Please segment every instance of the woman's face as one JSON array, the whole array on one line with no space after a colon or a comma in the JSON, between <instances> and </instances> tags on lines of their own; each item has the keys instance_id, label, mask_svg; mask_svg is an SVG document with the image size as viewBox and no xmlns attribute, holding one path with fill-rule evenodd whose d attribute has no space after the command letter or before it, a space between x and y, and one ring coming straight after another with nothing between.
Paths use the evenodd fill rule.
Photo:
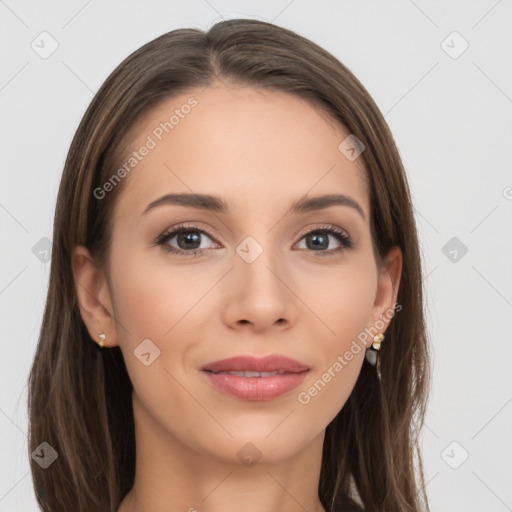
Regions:
<instances>
[{"instance_id":1,"label":"woman's face","mask_svg":"<svg viewBox=\"0 0 512 512\"><path fill-rule=\"evenodd\" d=\"M323 439L324 430L346 402L357 379L370 338L364 335L395 302L401 263L398 254L386 273L376 266L370 236L368 191L361 160L338 148L351 133L304 100L284 93L219 84L170 99L146 116L133 133L130 156L123 189L115 206L108 283L102 300L111 317L88 328L92 336L104 330L107 334L106 346L120 345L134 389L134 408L139 424L200 454L236 462L247 455L269 461L286 458L310 444ZM204 370L213 362L239 356L261 357L283 355L300 363L294 370L274 361L282 375L272 376L216 373ZM244 371L241 367L222 363L215 371ZM241 362L242 367L271 371L271 367ZM323 196L339 196L337 201L321 202Z\"/></svg>"}]
</instances>

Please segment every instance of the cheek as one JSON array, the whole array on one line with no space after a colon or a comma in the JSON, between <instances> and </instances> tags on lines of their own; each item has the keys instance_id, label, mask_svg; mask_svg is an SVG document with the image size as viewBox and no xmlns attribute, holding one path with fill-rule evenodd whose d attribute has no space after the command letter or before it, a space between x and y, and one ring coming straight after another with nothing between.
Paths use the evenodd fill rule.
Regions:
<instances>
[{"instance_id":1,"label":"cheek","mask_svg":"<svg viewBox=\"0 0 512 512\"><path fill-rule=\"evenodd\" d=\"M112 272L116 318L120 326L118 330L119 342L131 381L140 397L158 396L160 400L170 400L181 407L191 399L185 394L178 383L189 377L188 373L189 354L195 350L198 343L198 333L203 332L198 326L212 322L208 314L216 309L207 302L212 299L209 292L222 276L225 269L214 270L206 265L174 265L156 251L150 256L135 253L124 259L117 259ZM144 354L149 350L152 362L146 367L139 355Z\"/></svg>"},{"instance_id":2,"label":"cheek","mask_svg":"<svg viewBox=\"0 0 512 512\"><path fill-rule=\"evenodd\" d=\"M312 321L318 322L316 346L322 362L299 390L297 400L307 416L314 417L325 426L330 423L346 402L358 378L365 354L367 335L366 330L370 325L371 314L377 290L377 271L369 258L365 264L342 266L336 272L331 268L325 276L316 275L303 283L313 291L309 294L307 303L321 320L311 314Z\"/></svg>"},{"instance_id":3,"label":"cheek","mask_svg":"<svg viewBox=\"0 0 512 512\"><path fill-rule=\"evenodd\" d=\"M191 266L172 265L159 255L150 257L134 252L128 257L113 259L112 276L114 307L119 326L118 331L119 343L137 398L163 422L170 422L170 417L166 417L169 411L190 409L195 403L179 383L184 383L184 360L194 332L191 324L195 324L200 299L211 287L215 280L211 273L193 271ZM191 415L200 419L204 413L199 406ZM148 352L147 366L142 355ZM168 406L161 408L164 403Z\"/></svg>"},{"instance_id":4,"label":"cheek","mask_svg":"<svg viewBox=\"0 0 512 512\"><path fill-rule=\"evenodd\" d=\"M116 317L125 329L121 331L121 343L139 344L143 339L153 337L160 343L174 326L182 320L211 286L213 281L212 274L191 270L191 267L168 264L164 256L157 255L149 257L134 254L126 259L117 259L112 271Z\"/></svg>"},{"instance_id":5,"label":"cheek","mask_svg":"<svg viewBox=\"0 0 512 512\"><path fill-rule=\"evenodd\" d=\"M377 291L377 270L370 259L341 265L337 267L322 268L315 272L302 275L299 295L309 307L313 313L312 318L319 322L318 333L325 342L325 353L330 353L329 347L338 350L348 343L368 326Z\"/></svg>"}]
</instances>

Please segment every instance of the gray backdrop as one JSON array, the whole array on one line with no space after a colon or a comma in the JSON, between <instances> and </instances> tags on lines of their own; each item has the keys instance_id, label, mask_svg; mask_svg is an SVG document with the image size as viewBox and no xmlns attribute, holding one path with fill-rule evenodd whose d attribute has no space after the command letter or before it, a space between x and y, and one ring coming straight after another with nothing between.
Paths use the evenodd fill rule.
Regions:
<instances>
[{"instance_id":1,"label":"gray backdrop","mask_svg":"<svg viewBox=\"0 0 512 512\"><path fill-rule=\"evenodd\" d=\"M70 141L88 104L107 75L132 51L165 32L181 27L207 28L222 18L244 17L272 21L308 37L334 54L356 74L379 105L396 139L411 184L426 271L427 315L434 351L433 387L423 440L427 485L433 511L467 512L512 510L512 395L511 374L512 243L511 239L512 189L511 157L512 135L512 4L511 0L451 1L404 0L390 1L230 1L216 0L172 1L28 1L0 0L0 44L1 160L0 216L2 243L0 287L2 350L0 380L0 511L37 511L29 470L27 447L26 380L38 337L48 281L53 217L57 189Z\"/></svg>"}]
</instances>

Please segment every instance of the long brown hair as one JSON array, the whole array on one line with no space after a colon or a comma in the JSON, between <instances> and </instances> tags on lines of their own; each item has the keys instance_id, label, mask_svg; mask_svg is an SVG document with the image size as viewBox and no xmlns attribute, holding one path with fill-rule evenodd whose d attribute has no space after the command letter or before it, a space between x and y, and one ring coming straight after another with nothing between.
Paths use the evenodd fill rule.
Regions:
<instances>
[{"instance_id":1,"label":"long brown hair","mask_svg":"<svg viewBox=\"0 0 512 512\"><path fill-rule=\"evenodd\" d=\"M71 263L73 247L84 244L103 268L107 266L112 228L112 209L126 179L99 201L93 193L111 177L129 146L129 128L163 100L197 87L209 87L218 76L232 83L282 91L299 96L324 109L366 145L361 157L369 183L372 240L377 259L384 258L391 247L398 246L403 252L402 274L397 300L403 309L391 320L380 356L380 381L373 366L365 361L348 401L326 429L318 495L326 511L342 510L393 511L428 511L418 434L425 414L430 374L428 341L423 312L422 270L417 233L406 175L389 128L369 93L347 68L328 52L292 31L264 22L246 19L233 19L215 24L206 32L196 29L176 29L149 42L126 58L109 76L91 102L74 136L65 164L56 204L50 279L42 326L29 379L29 455L46 441L59 456L46 470L33 457L29 458L37 500L44 511L115 511L134 483L135 441L132 401L132 387L119 346L102 350L92 342L79 312Z\"/></svg>"}]
</instances>

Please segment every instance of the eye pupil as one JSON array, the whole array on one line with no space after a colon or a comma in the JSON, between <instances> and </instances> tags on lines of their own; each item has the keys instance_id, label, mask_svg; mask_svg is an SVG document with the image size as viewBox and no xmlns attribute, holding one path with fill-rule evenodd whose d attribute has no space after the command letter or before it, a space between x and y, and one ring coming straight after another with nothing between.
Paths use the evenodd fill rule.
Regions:
<instances>
[{"instance_id":1,"label":"eye pupil","mask_svg":"<svg viewBox=\"0 0 512 512\"><path fill-rule=\"evenodd\" d=\"M188 231L179 234L177 238L178 244L181 248L181 242L187 242L185 243L193 242L193 247L185 245L184 249L197 249L200 245L200 234L196 232Z\"/></svg>"},{"instance_id":2,"label":"eye pupil","mask_svg":"<svg viewBox=\"0 0 512 512\"><path fill-rule=\"evenodd\" d=\"M311 240L312 243L312 247L310 247L309 243L307 242L308 249L309 248L316 248L320 247L321 248L327 248L328 244L328 237L327 235L317 234L312 234L307 237L307 240Z\"/></svg>"}]
</instances>

